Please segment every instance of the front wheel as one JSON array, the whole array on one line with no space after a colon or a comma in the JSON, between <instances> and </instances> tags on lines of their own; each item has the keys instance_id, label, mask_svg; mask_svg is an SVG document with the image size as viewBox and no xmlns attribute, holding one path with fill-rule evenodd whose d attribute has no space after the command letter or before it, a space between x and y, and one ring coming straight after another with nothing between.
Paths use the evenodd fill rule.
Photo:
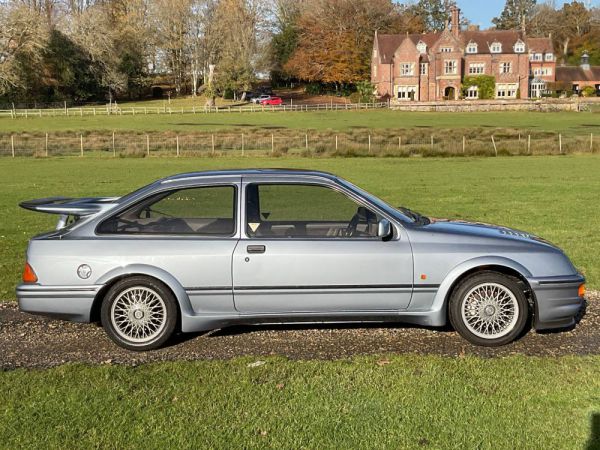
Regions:
<instances>
[{"instance_id":1,"label":"front wheel","mask_svg":"<svg viewBox=\"0 0 600 450\"><path fill-rule=\"evenodd\" d=\"M449 307L449 316L451 324L460 335L473 344L483 346L499 346L511 342L521 335L526 326L529 315L529 305L523 289L517 279L495 272L488 272L479 273L467 278L458 285L451 296Z\"/></svg>"},{"instance_id":2,"label":"front wheel","mask_svg":"<svg viewBox=\"0 0 600 450\"><path fill-rule=\"evenodd\" d=\"M177 322L178 309L173 294L161 283L151 278L139 276L119 280L108 292L103 302L101 310L101 322L107 334L115 343L124 348L136 351L146 351L158 348L166 342L173 333Z\"/></svg>"}]
</instances>

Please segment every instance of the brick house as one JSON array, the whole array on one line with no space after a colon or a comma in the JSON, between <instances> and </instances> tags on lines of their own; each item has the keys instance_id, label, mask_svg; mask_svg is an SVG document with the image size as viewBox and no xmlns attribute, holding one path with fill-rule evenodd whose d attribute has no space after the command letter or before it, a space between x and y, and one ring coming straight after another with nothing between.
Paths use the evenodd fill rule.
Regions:
<instances>
[{"instance_id":1,"label":"brick house","mask_svg":"<svg viewBox=\"0 0 600 450\"><path fill-rule=\"evenodd\" d=\"M487 30L469 29L464 31L460 29L460 9L454 7L451 11L451 21L444 31L420 34L390 35L375 33L371 69L371 79L376 88L378 96L391 98L398 101L437 101L445 99L456 100L462 97L462 82L466 76L489 75L495 77L495 97L499 99L509 99L539 97L545 92L547 83L555 81L556 64L551 38L530 38L520 31L512 30ZM475 99L479 97L477 86L473 86L463 94L466 99Z\"/></svg>"}]
</instances>

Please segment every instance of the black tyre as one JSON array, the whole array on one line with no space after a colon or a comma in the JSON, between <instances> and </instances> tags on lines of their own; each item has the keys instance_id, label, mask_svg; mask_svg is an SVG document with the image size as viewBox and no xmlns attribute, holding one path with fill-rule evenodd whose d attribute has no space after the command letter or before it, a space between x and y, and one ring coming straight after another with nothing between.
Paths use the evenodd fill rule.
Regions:
<instances>
[{"instance_id":1,"label":"black tyre","mask_svg":"<svg viewBox=\"0 0 600 450\"><path fill-rule=\"evenodd\" d=\"M451 296L449 304L449 319L455 330L464 338L475 345L484 346L500 346L511 342L521 335L527 325L530 313L529 304L525 295L522 285L518 279L493 271L486 271L477 273L461 281L454 290Z\"/></svg>"},{"instance_id":2,"label":"black tyre","mask_svg":"<svg viewBox=\"0 0 600 450\"><path fill-rule=\"evenodd\" d=\"M141 276L135 276L118 281L112 286L104 298L101 309L101 322L108 336L118 345L129 350L138 351L152 350L160 347L170 338L174 331L177 323L178 311L176 300L170 290L162 283L152 278Z\"/></svg>"}]
</instances>

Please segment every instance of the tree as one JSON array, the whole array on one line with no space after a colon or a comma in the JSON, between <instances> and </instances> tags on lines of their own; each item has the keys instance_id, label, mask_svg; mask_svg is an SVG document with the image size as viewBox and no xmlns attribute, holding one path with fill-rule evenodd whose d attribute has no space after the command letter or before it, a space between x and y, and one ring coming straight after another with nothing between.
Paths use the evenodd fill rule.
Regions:
<instances>
[{"instance_id":1,"label":"tree","mask_svg":"<svg viewBox=\"0 0 600 450\"><path fill-rule=\"evenodd\" d=\"M23 6L16 6L0 3L0 50L0 96L13 91L27 88L26 80L34 68L42 59L43 51L48 39L48 31L40 14L36 11Z\"/></svg>"},{"instance_id":2,"label":"tree","mask_svg":"<svg viewBox=\"0 0 600 450\"><path fill-rule=\"evenodd\" d=\"M275 2L274 19L274 31L270 41L269 52L271 60L271 78L276 82L288 80L293 76L286 71L284 67L298 47L299 36L298 21L301 12L299 3L294 0L278 0Z\"/></svg>"},{"instance_id":3,"label":"tree","mask_svg":"<svg viewBox=\"0 0 600 450\"><path fill-rule=\"evenodd\" d=\"M284 67L286 71L296 77L304 80L331 83L338 87L345 84L358 82L369 77L369 70L374 31L386 32L393 29L398 12L391 0L373 0L369 3L356 0L313 0L306 3L298 20L298 46Z\"/></svg>"},{"instance_id":4,"label":"tree","mask_svg":"<svg viewBox=\"0 0 600 450\"><path fill-rule=\"evenodd\" d=\"M533 14L536 4L536 0L507 0L504 8L499 17L492 19L492 21L497 29L507 30L516 29L520 29L525 32Z\"/></svg>"},{"instance_id":5,"label":"tree","mask_svg":"<svg viewBox=\"0 0 600 450\"><path fill-rule=\"evenodd\" d=\"M452 6L456 6L456 2L451 0L419 0L416 6L416 14L421 17L421 19L425 26L425 31L441 31L445 29L446 25L450 19L450 9Z\"/></svg>"}]
</instances>

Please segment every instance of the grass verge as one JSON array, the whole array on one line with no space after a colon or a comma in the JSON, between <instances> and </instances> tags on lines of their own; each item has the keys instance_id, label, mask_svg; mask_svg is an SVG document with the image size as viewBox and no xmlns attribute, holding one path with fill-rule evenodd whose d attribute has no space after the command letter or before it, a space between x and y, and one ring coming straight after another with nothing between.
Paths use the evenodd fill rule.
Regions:
<instances>
[{"instance_id":1,"label":"grass verge","mask_svg":"<svg viewBox=\"0 0 600 450\"><path fill-rule=\"evenodd\" d=\"M555 359L513 357L498 359L409 356L383 358L360 358L348 361L291 361L270 357L257 367L249 367L250 359L226 361L173 362L134 367L69 365L42 371L16 371L0 373L0 442L7 448L367 448L598 448L600 430L591 429L592 420L597 424L600 411L600 357L566 357Z\"/></svg>"}]
</instances>

